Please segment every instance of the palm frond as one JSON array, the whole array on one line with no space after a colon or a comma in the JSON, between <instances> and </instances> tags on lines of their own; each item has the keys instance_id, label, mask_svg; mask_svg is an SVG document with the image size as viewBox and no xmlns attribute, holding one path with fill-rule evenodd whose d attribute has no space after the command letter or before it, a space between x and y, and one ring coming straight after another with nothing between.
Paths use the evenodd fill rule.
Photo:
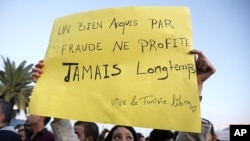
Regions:
<instances>
[{"instance_id":1,"label":"palm frond","mask_svg":"<svg viewBox=\"0 0 250 141\"><path fill-rule=\"evenodd\" d=\"M10 59L8 58L5 59L2 55L2 58L4 66L4 70L0 70L0 98L2 98L10 102L17 107L17 111L20 112L20 110L25 110L27 107L29 103L31 92L32 94L33 86L31 85L32 81L33 83L31 74L32 74L31 70L33 66L33 64L26 65L27 61L22 61L16 68L16 65L14 61L10 61Z\"/></svg>"}]
</instances>

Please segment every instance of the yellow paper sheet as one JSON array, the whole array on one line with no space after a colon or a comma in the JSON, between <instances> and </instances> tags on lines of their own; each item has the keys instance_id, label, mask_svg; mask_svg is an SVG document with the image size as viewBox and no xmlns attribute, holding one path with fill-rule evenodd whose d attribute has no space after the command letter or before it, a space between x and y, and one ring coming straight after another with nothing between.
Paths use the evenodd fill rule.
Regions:
<instances>
[{"instance_id":1,"label":"yellow paper sheet","mask_svg":"<svg viewBox=\"0 0 250 141\"><path fill-rule=\"evenodd\" d=\"M29 113L69 119L135 126L140 127L177 130L182 131L200 132L200 108L198 96L198 91L194 61L194 56L187 53L193 48L191 20L189 9L184 7L145 7L131 7L113 8L80 13L63 17L56 20L54 24L45 58L44 74L39 79L32 94L29 110Z\"/></svg>"}]
</instances>

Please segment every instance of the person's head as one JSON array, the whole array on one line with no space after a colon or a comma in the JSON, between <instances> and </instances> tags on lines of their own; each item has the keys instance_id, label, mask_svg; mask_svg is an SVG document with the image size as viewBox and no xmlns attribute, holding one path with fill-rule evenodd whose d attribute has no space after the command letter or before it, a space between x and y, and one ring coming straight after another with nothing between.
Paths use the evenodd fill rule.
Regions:
<instances>
[{"instance_id":1,"label":"person's head","mask_svg":"<svg viewBox=\"0 0 250 141\"><path fill-rule=\"evenodd\" d=\"M140 133L136 133L137 137L139 141L145 141L145 137Z\"/></svg>"},{"instance_id":2,"label":"person's head","mask_svg":"<svg viewBox=\"0 0 250 141\"><path fill-rule=\"evenodd\" d=\"M2 99L0 99L0 127L6 126L9 125L10 122L12 118L13 108L12 104Z\"/></svg>"},{"instance_id":3,"label":"person's head","mask_svg":"<svg viewBox=\"0 0 250 141\"><path fill-rule=\"evenodd\" d=\"M74 125L74 130L80 141L96 141L99 135L99 129L96 123L92 122L80 121L76 121Z\"/></svg>"},{"instance_id":4,"label":"person's head","mask_svg":"<svg viewBox=\"0 0 250 141\"><path fill-rule=\"evenodd\" d=\"M210 134L208 136L208 141L216 141L217 140L217 136L214 130L214 128L212 124L210 131Z\"/></svg>"},{"instance_id":5,"label":"person's head","mask_svg":"<svg viewBox=\"0 0 250 141\"><path fill-rule=\"evenodd\" d=\"M115 125L110 131L108 135L107 136L104 141L138 141L138 139L136 133L136 132L133 127L129 126Z\"/></svg>"},{"instance_id":6,"label":"person's head","mask_svg":"<svg viewBox=\"0 0 250 141\"><path fill-rule=\"evenodd\" d=\"M48 122L49 122L51 118L49 117L43 116L33 115L29 115L26 122L27 126L30 126L31 128L31 126L40 124L42 126L46 126Z\"/></svg>"},{"instance_id":7,"label":"person's head","mask_svg":"<svg viewBox=\"0 0 250 141\"><path fill-rule=\"evenodd\" d=\"M43 116L44 118L44 124L45 126L50 122L51 118L52 117Z\"/></svg>"},{"instance_id":8,"label":"person's head","mask_svg":"<svg viewBox=\"0 0 250 141\"><path fill-rule=\"evenodd\" d=\"M15 126L15 129L20 136L22 141L26 141L29 135L29 132L27 128L26 130L26 128L23 124L19 124Z\"/></svg>"},{"instance_id":9,"label":"person's head","mask_svg":"<svg viewBox=\"0 0 250 141\"><path fill-rule=\"evenodd\" d=\"M168 130L154 129L150 132L149 139L149 141L169 141L174 138L174 135L172 131Z\"/></svg>"}]
</instances>

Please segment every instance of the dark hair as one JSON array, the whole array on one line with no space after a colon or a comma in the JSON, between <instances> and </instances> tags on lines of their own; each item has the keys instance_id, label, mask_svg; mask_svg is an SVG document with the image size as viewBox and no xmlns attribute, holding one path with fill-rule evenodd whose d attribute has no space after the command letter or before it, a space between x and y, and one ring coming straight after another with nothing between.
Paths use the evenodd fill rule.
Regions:
<instances>
[{"instance_id":1,"label":"dark hair","mask_svg":"<svg viewBox=\"0 0 250 141\"><path fill-rule=\"evenodd\" d=\"M212 136L215 136L216 135L213 124L211 122L211 127L210 132Z\"/></svg>"},{"instance_id":2,"label":"dark hair","mask_svg":"<svg viewBox=\"0 0 250 141\"><path fill-rule=\"evenodd\" d=\"M96 141L99 135L99 129L96 123L92 122L82 121L76 121L74 125L75 126L80 126L80 125L84 127L85 136L88 137L92 136L94 141Z\"/></svg>"},{"instance_id":3,"label":"dark hair","mask_svg":"<svg viewBox=\"0 0 250 141\"><path fill-rule=\"evenodd\" d=\"M51 118L51 117L44 116L44 125L46 125L50 122Z\"/></svg>"},{"instance_id":4,"label":"dark hair","mask_svg":"<svg viewBox=\"0 0 250 141\"><path fill-rule=\"evenodd\" d=\"M138 140L140 140L140 138L144 138L145 137L141 134L143 133L138 133L140 132L136 133Z\"/></svg>"},{"instance_id":5,"label":"dark hair","mask_svg":"<svg viewBox=\"0 0 250 141\"><path fill-rule=\"evenodd\" d=\"M13 110L13 105L10 103L2 99L0 99L0 113L4 115L4 124L9 125L10 122L12 118Z\"/></svg>"},{"instance_id":6,"label":"dark hair","mask_svg":"<svg viewBox=\"0 0 250 141\"><path fill-rule=\"evenodd\" d=\"M174 136L173 132L169 130L154 129L150 132L149 141L164 141L172 139Z\"/></svg>"},{"instance_id":7,"label":"dark hair","mask_svg":"<svg viewBox=\"0 0 250 141\"><path fill-rule=\"evenodd\" d=\"M23 126L25 125L22 124L17 124L14 128L14 129L18 129Z\"/></svg>"},{"instance_id":8,"label":"dark hair","mask_svg":"<svg viewBox=\"0 0 250 141\"><path fill-rule=\"evenodd\" d=\"M110 131L106 138L105 137L104 141L111 141L112 139L113 134L116 129L120 127L123 127L127 129L132 133L134 140L135 141L139 141L135 130L134 128L130 126L116 125L110 130Z\"/></svg>"}]
</instances>

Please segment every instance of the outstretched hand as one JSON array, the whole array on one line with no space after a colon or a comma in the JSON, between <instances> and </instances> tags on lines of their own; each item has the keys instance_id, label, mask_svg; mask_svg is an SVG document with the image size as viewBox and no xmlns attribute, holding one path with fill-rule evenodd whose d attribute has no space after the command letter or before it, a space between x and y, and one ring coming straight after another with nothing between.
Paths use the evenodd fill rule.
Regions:
<instances>
[{"instance_id":1,"label":"outstretched hand","mask_svg":"<svg viewBox=\"0 0 250 141\"><path fill-rule=\"evenodd\" d=\"M38 79L41 75L43 72L42 68L44 67L44 62L45 61L41 60L34 66L36 67L32 68L32 78L35 83L36 83Z\"/></svg>"}]
</instances>

